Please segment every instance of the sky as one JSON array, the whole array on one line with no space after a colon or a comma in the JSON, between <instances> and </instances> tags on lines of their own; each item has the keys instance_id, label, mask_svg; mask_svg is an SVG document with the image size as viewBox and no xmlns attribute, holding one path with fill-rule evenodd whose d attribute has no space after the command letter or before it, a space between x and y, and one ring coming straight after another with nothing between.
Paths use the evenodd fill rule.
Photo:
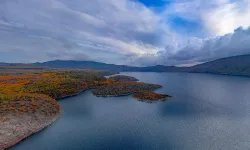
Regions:
<instances>
[{"instance_id":1,"label":"sky","mask_svg":"<svg viewBox=\"0 0 250 150\"><path fill-rule=\"evenodd\" d=\"M224 57L237 55L250 54L250 0L140 0L0 0L0 62L24 63L41 62L52 60L80 60L95 61L107 63L137 66L166 65L187 66L209 61Z\"/></svg>"}]
</instances>

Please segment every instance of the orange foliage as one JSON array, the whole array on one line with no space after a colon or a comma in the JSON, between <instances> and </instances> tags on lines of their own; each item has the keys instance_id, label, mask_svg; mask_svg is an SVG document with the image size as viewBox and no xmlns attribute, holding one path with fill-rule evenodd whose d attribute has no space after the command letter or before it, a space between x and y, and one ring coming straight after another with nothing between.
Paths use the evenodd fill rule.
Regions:
<instances>
[{"instance_id":1,"label":"orange foliage","mask_svg":"<svg viewBox=\"0 0 250 150\"><path fill-rule=\"evenodd\" d=\"M17 75L0 75L0 114L10 111L13 112L33 112L37 110L41 110L38 112L43 112L46 114L54 114L60 111L60 107L55 99L61 98L67 96L76 94L81 91L86 89L91 86L95 86L98 82L99 83L106 79L101 77L95 72L74 71L56 71L52 72L42 72L29 74ZM100 84L110 84L114 81L108 81Z\"/></svg>"},{"instance_id":2,"label":"orange foliage","mask_svg":"<svg viewBox=\"0 0 250 150\"><path fill-rule=\"evenodd\" d=\"M19 111L26 112L27 110L26 106L21 106L19 109Z\"/></svg>"},{"instance_id":3,"label":"orange foliage","mask_svg":"<svg viewBox=\"0 0 250 150\"><path fill-rule=\"evenodd\" d=\"M41 75L47 77L50 75L46 73L45 73Z\"/></svg>"},{"instance_id":4,"label":"orange foliage","mask_svg":"<svg viewBox=\"0 0 250 150\"><path fill-rule=\"evenodd\" d=\"M145 84L142 82L128 81L115 81L111 79L108 78L106 81L98 82L97 81L96 85L111 85L126 84L136 84L134 83L139 84Z\"/></svg>"},{"instance_id":5,"label":"orange foliage","mask_svg":"<svg viewBox=\"0 0 250 150\"><path fill-rule=\"evenodd\" d=\"M153 100L157 100L164 99L168 97L172 97L171 96L164 94L160 94L152 92L146 91L142 92L138 92L134 94L133 93L133 97L140 99Z\"/></svg>"}]
</instances>

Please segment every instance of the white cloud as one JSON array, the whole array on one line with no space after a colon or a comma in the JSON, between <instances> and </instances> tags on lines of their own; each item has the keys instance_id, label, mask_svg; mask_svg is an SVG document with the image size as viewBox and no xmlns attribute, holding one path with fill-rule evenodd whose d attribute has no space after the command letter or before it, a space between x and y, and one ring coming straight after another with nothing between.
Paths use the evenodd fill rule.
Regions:
<instances>
[{"instance_id":1,"label":"white cloud","mask_svg":"<svg viewBox=\"0 0 250 150\"><path fill-rule=\"evenodd\" d=\"M148 8L138 2L127 0L110 0L106 1L100 0L85 1L79 0L74 0L70 1L66 0L24 0L10 0L6 1L2 1L0 8L0 33L7 36L1 36L0 44L4 50L12 49L14 45L21 50L37 53L39 57L32 57L31 62L35 59L38 61L43 61L51 59L49 53L58 53L58 59L66 58L63 55L67 52L68 57L77 51L81 51L84 55L88 55L88 59L94 60L102 58L101 61L111 63L111 61L121 63L119 58L110 61L110 55L121 57L126 54L131 54L156 53L159 48L163 46L165 42L164 38L170 35L165 34L170 33L165 26L160 23L161 18ZM88 53L91 49L92 53Z\"/></svg>"},{"instance_id":2,"label":"white cloud","mask_svg":"<svg viewBox=\"0 0 250 150\"><path fill-rule=\"evenodd\" d=\"M243 27L246 28L250 26L250 1L248 0L241 0L233 2L232 2L228 0L224 0L216 7L214 7L202 13L202 16L207 28L213 33L217 35L224 35L228 33L232 33L235 29L239 27Z\"/></svg>"},{"instance_id":3,"label":"white cloud","mask_svg":"<svg viewBox=\"0 0 250 150\"><path fill-rule=\"evenodd\" d=\"M178 1L172 4L167 6L164 11L163 16L171 16L169 15L177 16L193 21L200 21L200 22L208 32L208 36L217 36L224 35L228 33L232 33L236 28L241 27L246 28L250 26L250 0L208 0L210 1L204 0L195 0L187 1Z\"/></svg>"},{"instance_id":4,"label":"white cloud","mask_svg":"<svg viewBox=\"0 0 250 150\"><path fill-rule=\"evenodd\" d=\"M53 59L64 59L91 60L109 63L137 65L147 65L162 64L166 65L177 64L191 64L221 57L250 52L247 48L250 42L249 35L249 30L239 29L232 34L224 35L232 32L237 28L241 26L245 29L250 26L250 0L240 0L236 1L228 0L213 0L209 1L201 0L174 0L172 4L164 6L164 11L156 12L142 4L133 0L44 0L1 0L0 5L0 61L17 62L24 62L45 61ZM170 25L169 18L179 17L185 20L199 24L200 28L198 31L201 36L197 37L194 33L187 34L177 30ZM185 23L183 23L183 28L186 28Z\"/></svg>"}]
</instances>

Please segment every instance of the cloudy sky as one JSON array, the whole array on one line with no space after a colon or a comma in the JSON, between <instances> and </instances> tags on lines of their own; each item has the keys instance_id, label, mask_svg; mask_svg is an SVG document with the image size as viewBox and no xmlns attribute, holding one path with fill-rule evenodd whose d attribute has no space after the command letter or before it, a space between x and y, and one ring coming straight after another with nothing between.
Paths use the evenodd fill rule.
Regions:
<instances>
[{"instance_id":1,"label":"cloudy sky","mask_svg":"<svg viewBox=\"0 0 250 150\"><path fill-rule=\"evenodd\" d=\"M66 60L90 60L108 63L124 64L138 66L154 65L158 64L167 65L190 65L229 56L245 54L250 54L250 0L0 0L0 62L22 62L24 63L37 62L59 59Z\"/></svg>"}]
</instances>

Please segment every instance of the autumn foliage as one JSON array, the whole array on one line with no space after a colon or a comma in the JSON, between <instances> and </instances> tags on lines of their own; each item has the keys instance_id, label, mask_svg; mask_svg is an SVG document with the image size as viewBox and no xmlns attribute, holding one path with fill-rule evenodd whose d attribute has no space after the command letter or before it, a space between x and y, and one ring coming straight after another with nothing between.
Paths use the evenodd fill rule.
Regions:
<instances>
[{"instance_id":1,"label":"autumn foliage","mask_svg":"<svg viewBox=\"0 0 250 150\"><path fill-rule=\"evenodd\" d=\"M47 114L51 114L55 113L59 111L59 106L55 99L57 99L76 94L83 90L85 90L91 86L95 86L99 83L106 82L105 78L99 75L99 72L83 71L54 71L52 72L39 72L30 74L14 75L0 75L0 113L6 113L10 111L15 112L32 112L39 111Z\"/></svg>"},{"instance_id":2,"label":"autumn foliage","mask_svg":"<svg viewBox=\"0 0 250 150\"><path fill-rule=\"evenodd\" d=\"M143 92L138 92L134 94L133 95L134 98L145 101L153 101L164 100L169 97L171 97L171 96L164 94L160 94L148 91L141 91Z\"/></svg>"}]
</instances>

